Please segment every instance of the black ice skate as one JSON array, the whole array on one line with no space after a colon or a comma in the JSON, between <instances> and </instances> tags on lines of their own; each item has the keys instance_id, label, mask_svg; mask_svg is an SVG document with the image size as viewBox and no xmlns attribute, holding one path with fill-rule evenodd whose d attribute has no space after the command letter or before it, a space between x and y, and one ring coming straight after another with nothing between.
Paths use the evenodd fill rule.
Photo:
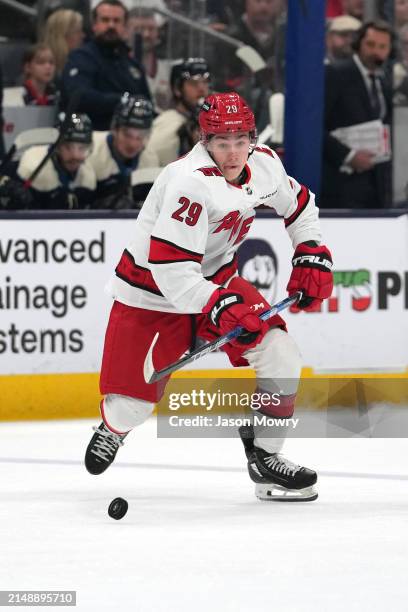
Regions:
<instances>
[{"instance_id":1,"label":"black ice skate","mask_svg":"<svg viewBox=\"0 0 408 612\"><path fill-rule=\"evenodd\" d=\"M260 500L281 501L313 501L319 496L314 486L317 480L317 475L314 471L291 462L278 453L270 453L253 445L253 427L241 427L239 432L244 445L248 463L248 471L251 479L256 483L255 494Z\"/></svg>"},{"instance_id":2,"label":"black ice skate","mask_svg":"<svg viewBox=\"0 0 408 612\"><path fill-rule=\"evenodd\" d=\"M111 432L103 422L98 426L93 428L95 433L91 439L86 451L85 458L85 467L91 474L96 475L103 473L111 464L114 460L119 447L123 445L123 441L127 434L122 435Z\"/></svg>"}]
</instances>

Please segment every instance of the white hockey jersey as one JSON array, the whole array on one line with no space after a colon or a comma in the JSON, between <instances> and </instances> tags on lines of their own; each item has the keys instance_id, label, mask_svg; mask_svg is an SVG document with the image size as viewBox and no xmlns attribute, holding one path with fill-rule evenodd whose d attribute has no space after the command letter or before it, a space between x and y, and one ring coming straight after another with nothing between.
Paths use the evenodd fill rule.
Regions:
<instances>
[{"instance_id":1,"label":"white hockey jersey","mask_svg":"<svg viewBox=\"0 0 408 612\"><path fill-rule=\"evenodd\" d=\"M159 166L163 167L177 159L180 154L180 138L178 134L178 129L186 122L187 117L175 109L170 109L163 112L155 119L153 123L150 137L146 147L147 153L154 155L159 159Z\"/></svg>"},{"instance_id":2,"label":"white hockey jersey","mask_svg":"<svg viewBox=\"0 0 408 612\"><path fill-rule=\"evenodd\" d=\"M50 158L31 184L30 191L33 197L33 207L47 209L63 209L88 208L92 207L96 191L96 178L93 168L88 159L83 162L73 178L64 170L58 168L53 158ZM47 153L48 145L40 145L28 148L22 156L17 169L17 175L23 181L27 180Z\"/></svg>"},{"instance_id":3,"label":"white hockey jersey","mask_svg":"<svg viewBox=\"0 0 408 612\"><path fill-rule=\"evenodd\" d=\"M314 240L320 244L321 235L317 209L313 195L309 190L287 175L277 155L267 146L257 147L246 163L246 183L239 186L227 182L203 145L199 142L188 155L168 165L157 178L145 202L136 222L133 241L124 252L109 286L113 298L127 305L158 311L181 313L200 313L216 287L224 284L237 272L236 251L248 233L255 214L254 208L262 204L274 209L283 219L294 248L303 241Z\"/></svg>"},{"instance_id":4,"label":"white hockey jersey","mask_svg":"<svg viewBox=\"0 0 408 612\"><path fill-rule=\"evenodd\" d=\"M114 158L108 143L108 137L111 132L93 131L93 147L91 155L89 157L89 161L93 168L95 173L98 185L108 183L112 178L120 174L120 169L118 163ZM137 168L159 167L159 162L157 156L145 150L140 153Z\"/></svg>"}]
</instances>

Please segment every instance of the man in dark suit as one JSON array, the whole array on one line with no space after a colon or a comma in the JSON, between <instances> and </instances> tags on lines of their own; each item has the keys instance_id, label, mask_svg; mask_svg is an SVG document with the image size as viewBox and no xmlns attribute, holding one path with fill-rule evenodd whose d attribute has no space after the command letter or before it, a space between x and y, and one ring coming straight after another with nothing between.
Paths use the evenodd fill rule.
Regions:
<instances>
[{"instance_id":1,"label":"man in dark suit","mask_svg":"<svg viewBox=\"0 0 408 612\"><path fill-rule=\"evenodd\" d=\"M320 206L331 208L383 208L390 204L391 196L391 162L375 163L373 152L364 148L352 149L331 133L335 130L375 120L381 120L385 126L389 125L391 116L391 89L385 82L382 69L391 52L392 32L387 22L367 22L358 33L355 45L355 52L352 59L326 66L325 103L325 117L323 151L323 173Z\"/></svg>"},{"instance_id":2,"label":"man in dark suit","mask_svg":"<svg viewBox=\"0 0 408 612\"><path fill-rule=\"evenodd\" d=\"M114 109L121 99L124 92L128 92L133 95L141 95L150 100L150 93L147 82L144 69L137 61L129 56L129 49L125 42L128 11L125 5L119 0L101 0L94 8L92 12L93 22L92 26L94 37L70 53L62 75L62 105L65 109L69 108L71 96L78 91L80 95L74 111L89 114L95 130L109 130Z\"/></svg>"}]
</instances>

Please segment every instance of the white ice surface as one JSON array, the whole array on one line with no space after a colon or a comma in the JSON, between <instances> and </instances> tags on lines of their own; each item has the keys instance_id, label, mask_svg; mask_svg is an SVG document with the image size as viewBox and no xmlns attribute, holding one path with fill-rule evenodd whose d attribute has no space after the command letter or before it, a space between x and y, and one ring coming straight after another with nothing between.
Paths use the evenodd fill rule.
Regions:
<instances>
[{"instance_id":1,"label":"white ice surface","mask_svg":"<svg viewBox=\"0 0 408 612\"><path fill-rule=\"evenodd\" d=\"M193 612L290 611L368 612L408 610L408 473L406 440L379 439L289 440L284 452L289 458L319 470L319 499L311 504L260 502L253 495L254 486L247 476L241 442L231 439L156 439L156 424L154 419L130 434L113 467L99 477L88 475L82 464L83 453L92 433L90 421L0 424L0 590L77 590L77 611ZM116 496L126 497L130 509L122 521L113 521L107 514L108 503Z\"/></svg>"}]
</instances>

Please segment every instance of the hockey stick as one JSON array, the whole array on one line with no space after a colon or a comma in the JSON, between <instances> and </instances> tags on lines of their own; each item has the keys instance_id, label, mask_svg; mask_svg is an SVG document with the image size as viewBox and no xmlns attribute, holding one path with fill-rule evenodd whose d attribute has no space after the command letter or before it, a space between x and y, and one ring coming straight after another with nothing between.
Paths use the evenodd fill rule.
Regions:
<instances>
[{"instance_id":1,"label":"hockey stick","mask_svg":"<svg viewBox=\"0 0 408 612\"><path fill-rule=\"evenodd\" d=\"M180 369L185 365L194 361L209 353L214 351L221 347L243 333L244 328L239 326L213 341L208 343L176 361L165 368L157 371L154 368L152 356L154 347L157 342L159 336L159 332L156 333L154 338L148 351L144 363L144 378L147 384L151 384ZM296 293L276 304L259 316L259 318L265 321L300 300L302 296L301 291Z\"/></svg>"},{"instance_id":2,"label":"hockey stick","mask_svg":"<svg viewBox=\"0 0 408 612\"><path fill-rule=\"evenodd\" d=\"M70 123L71 116L75 111L78 106L79 100L82 94L81 90L76 90L70 99L65 115L64 119L60 127L58 136L54 143L51 144L46 154L30 175L24 182L23 185L25 189L29 189L35 179L52 156L58 146L61 142Z\"/></svg>"}]
</instances>

